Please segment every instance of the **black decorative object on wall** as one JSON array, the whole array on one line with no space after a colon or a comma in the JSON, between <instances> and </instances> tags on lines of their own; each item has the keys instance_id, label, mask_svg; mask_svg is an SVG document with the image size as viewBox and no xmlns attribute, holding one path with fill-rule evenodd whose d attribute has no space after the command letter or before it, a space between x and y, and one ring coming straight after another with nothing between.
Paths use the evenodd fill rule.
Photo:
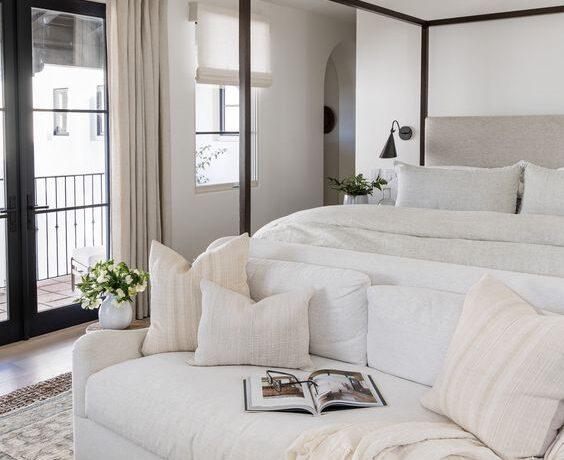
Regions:
<instances>
[{"instance_id":1,"label":"black decorative object on wall","mask_svg":"<svg viewBox=\"0 0 564 460\"><path fill-rule=\"evenodd\" d=\"M330 107L326 106L324 106L324 134L326 134L330 133L334 130L336 123L336 117L334 111Z\"/></svg>"},{"instance_id":2,"label":"black decorative object on wall","mask_svg":"<svg viewBox=\"0 0 564 460\"><path fill-rule=\"evenodd\" d=\"M404 140L408 140L412 138L413 132L411 128L407 126L401 126L397 120L393 120L390 134L386 143L380 155L380 158L388 159L397 157L397 153L395 145L394 134L395 130L393 125L397 124L400 139Z\"/></svg>"}]
</instances>

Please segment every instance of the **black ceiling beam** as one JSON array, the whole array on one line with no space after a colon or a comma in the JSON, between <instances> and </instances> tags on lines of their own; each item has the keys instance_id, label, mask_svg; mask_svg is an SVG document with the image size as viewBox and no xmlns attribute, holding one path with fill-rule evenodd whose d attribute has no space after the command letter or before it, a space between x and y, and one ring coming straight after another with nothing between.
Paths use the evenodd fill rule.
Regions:
<instances>
[{"instance_id":1,"label":"black ceiling beam","mask_svg":"<svg viewBox=\"0 0 564 460\"><path fill-rule=\"evenodd\" d=\"M374 13L409 23L423 26L427 25L427 21L422 19L399 12L360 0L329 0L335 3Z\"/></svg>"},{"instance_id":2,"label":"black ceiling beam","mask_svg":"<svg viewBox=\"0 0 564 460\"><path fill-rule=\"evenodd\" d=\"M553 14L564 13L564 5L562 6L558 6L532 9L509 11L505 12L467 16L451 18L447 18L427 21L429 26L438 26L459 24L497 20L519 18L536 16Z\"/></svg>"}]
</instances>

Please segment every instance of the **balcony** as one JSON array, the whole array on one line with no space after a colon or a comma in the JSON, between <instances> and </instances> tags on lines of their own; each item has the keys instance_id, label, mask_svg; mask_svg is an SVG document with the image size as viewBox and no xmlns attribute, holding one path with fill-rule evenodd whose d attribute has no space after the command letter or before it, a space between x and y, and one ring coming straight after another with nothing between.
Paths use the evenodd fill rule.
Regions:
<instances>
[{"instance_id":1,"label":"balcony","mask_svg":"<svg viewBox=\"0 0 564 460\"><path fill-rule=\"evenodd\" d=\"M106 175L102 172L83 174L35 177L36 206L47 208L38 210L35 221L36 246L37 306L40 312L72 304L77 295L72 288L73 266L84 271L89 266L104 257L106 244L108 239L108 207L106 193ZM6 267L4 262L0 267L0 321L7 320ZM6 260L6 247L4 225L0 218L0 260ZM4 203L4 180L0 178L0 203Z\"/></svg>"}]
</instances>

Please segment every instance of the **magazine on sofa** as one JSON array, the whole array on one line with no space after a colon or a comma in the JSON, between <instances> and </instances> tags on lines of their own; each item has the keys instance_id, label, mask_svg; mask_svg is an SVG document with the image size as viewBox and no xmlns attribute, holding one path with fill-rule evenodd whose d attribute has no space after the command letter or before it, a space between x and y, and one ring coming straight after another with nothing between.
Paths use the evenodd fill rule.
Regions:
<instances>
[{"instance_id":1,"label":"magazine on sofa","mask_svg":"<svg viewBox=\"0 0 564 460\"><path fill-rule=\"evenodd\" d=\"M269 371L265 374L252 376L244 380L244 387L245 409L250 412L276 411L303 412L318 415L328 410L375 407L381 407L386 406L386 402L370 375L358 372L330 369L322 369L309 374L305 373L296 373L292 374L276 371Z\"/></svg>"}]
</instances>

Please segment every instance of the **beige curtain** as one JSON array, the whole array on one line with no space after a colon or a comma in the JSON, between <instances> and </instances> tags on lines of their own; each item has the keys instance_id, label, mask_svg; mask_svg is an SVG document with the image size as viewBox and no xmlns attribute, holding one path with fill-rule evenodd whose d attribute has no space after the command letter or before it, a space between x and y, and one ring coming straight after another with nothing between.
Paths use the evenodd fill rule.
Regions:
<instances>
[{"instance_id":1,"label":"beige curtain","mask_svg":"<svg viewBox=\"0 0 564 460\"><path fill-rule=\"evenodd\" d=\"M167 53L166 0L107 0L110 113L111 156L112 252L115 260L124 261L133 267L147 269L150 244L152 240L162 241L166 233L165 223L168 215L169 191L162 185L170 182L166 176L169 170L168 70ZM135 316L140 319L149 315L148 294L138 297Z\"/></svg>"}]
</instances>

